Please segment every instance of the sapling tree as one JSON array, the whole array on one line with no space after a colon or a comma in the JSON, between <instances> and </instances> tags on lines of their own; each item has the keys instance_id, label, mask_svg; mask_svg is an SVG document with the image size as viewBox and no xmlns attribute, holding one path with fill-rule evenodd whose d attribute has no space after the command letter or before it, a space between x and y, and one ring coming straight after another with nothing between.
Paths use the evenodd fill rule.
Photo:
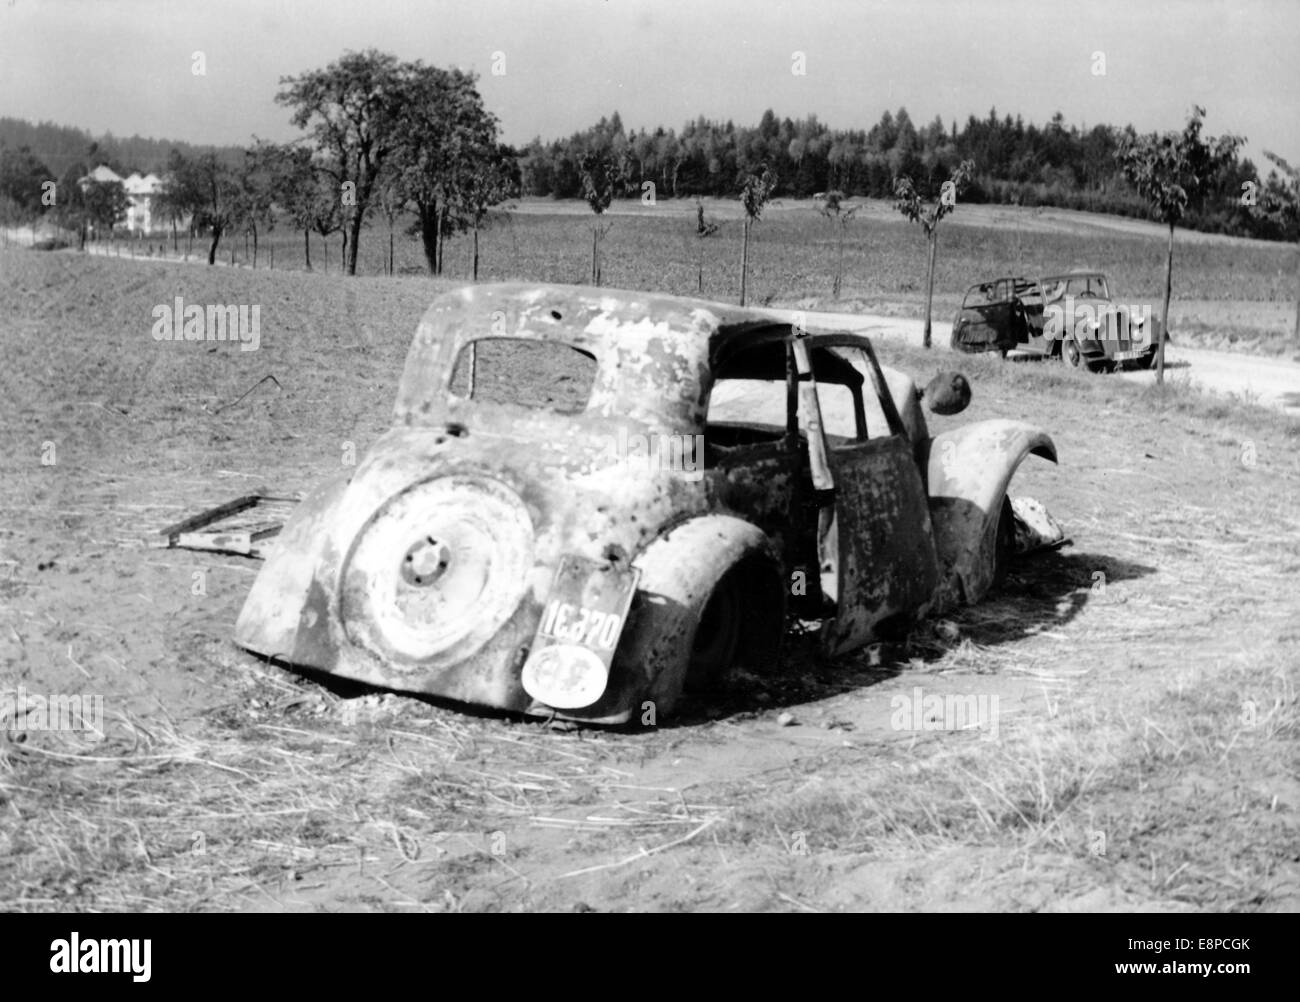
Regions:
<instances>
[{"instance_id":1,"label":"sapling tree","mask_svg":"<svg viewBox=\"0 0 1300 1002\"><path fill-rule=\"evenodd\" d=\"M698 244L697 271L697 292L702 294L704 290L703 283L704 240L718 232L719 227L716 221L706 218L702 200L697 197L696 204L697 213L696 234Z\"/></svg>"},{"instance_id":2,"label":"sapling tree","mask_svg":"<svg viewBox=\"0 0 1300 1002\"><path fill-rule=\"evenodd\" d=\"M921 224L927 243L927 261L926 304L923 340L924 348L931 348L933 287L939 223L948 214L955 210L958 198L971 179L975 166L973 160L964 160L940 186L938 198L930 203L919 193L910 177L905 175L896 179L894 188L895 208L909 220Z\"/></svg>"},{"instance_id":3,"label":"sapling tree","mask_svg":"<svg viewBox=\"0 0 1300 1002\"><path fill-rule=\"evenodd\" d=\"M610 206L615 193L624 180L620 161L608 153L588 152L579 157L578 166L584 197L596 217L593 227L591 282L594 286L601 284L600 244L613 224L601 224L601 218Z\"/></svg>"},{"instance_id":4,"label":"sapling tree","mask_svg":"<svg viewBox=\"0 0 1300 1002\"><path fill-rule=\"evenodd\" d=\"M478 281L480 259L479 234L491 208L515 196L519 188L518 166L513 150L503 145L494 145L467 151L456 174L454 186L456 205L472 232L472 281Z\"/></svg>"},{"instance_id":5,"label":"sapling tree","mask_svg":"<svg viewBox=\"0 0 1300 1002\"><path fill-rule=\"evenodd\" d=\"M1201 131L1205 109L1195 105L1184 130L1143 136L1127 135L1114 154L1126 178L1149 203L1156 219L1168 225L1168 235L1160 342L1157 351L1157 383L1163 383L1169 305L1171 297L1174 230L1190 205L1203 199L1205 194L1235 161L1237 151L1244 139L1228 134L1215 138L1202 138Z\"/></svg>"},{"instance_id":6,"label":"sapling tree","mask_svg":"<svg viewBox=\"0 0 1300 1002\"><path fill-rule=\"evenodd\" d=\"M833 283L833 298L839 299L842 287L844 241L848 222L862 207L862 203L850 206L845 204L843 192L832 190L814 198L821 203L817 210L834 225L837 233L837 248L836 267Z\"/></svg>"},{"instance_id":7,"label":"sapling tree","mask_svg":"<svg viewBox=\"0 0 1300 1002\"><path fill-rule=\"evenodd\" d=\"M779 182L776 173L764 164L757 173L749 172L742 175L740 198L745 214L743 229L740 294L740 305L745 305L747 288L747 275L749 256L749 248L752 226L761 216L762 210L769 201Z\"/></svg>"}]
</instances>

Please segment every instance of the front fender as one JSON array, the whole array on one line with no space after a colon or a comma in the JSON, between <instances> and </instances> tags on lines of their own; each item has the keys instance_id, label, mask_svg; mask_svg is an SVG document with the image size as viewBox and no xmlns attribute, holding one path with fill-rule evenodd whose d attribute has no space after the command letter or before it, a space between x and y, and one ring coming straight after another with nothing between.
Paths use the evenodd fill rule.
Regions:
<instances>
[{"instance_id":1,"label":"front fender","mask_svg":"<svg viewBox=\"0 0 1300 1002\"><path fill-rule=\"evenodd\" d=\"M993 583L998 522L1009 482L1025 457L1033 454L1057 463L1056 448L1048 433L1025 422L998 419L973 423L930 438L921 465L926 472L926 483L941 577L937 608L979 601Z\"/></svg>"}]
</instances>

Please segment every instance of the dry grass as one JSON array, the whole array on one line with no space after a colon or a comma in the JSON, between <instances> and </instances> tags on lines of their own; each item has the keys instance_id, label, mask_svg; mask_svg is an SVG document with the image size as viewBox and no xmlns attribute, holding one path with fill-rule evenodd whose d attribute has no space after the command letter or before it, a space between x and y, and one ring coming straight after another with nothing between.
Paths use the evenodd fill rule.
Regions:
<instances>
[{"instance_id":1,"label":"dry grass","mask_svg":"<svg viewBox=\"0 0 1300 1002\"><path fill-rule=\"evenodd\" d=\"M232 700L183 725L166 716L115 718L103 736L20 730L12 720L0 746L0 811L5 817L0 865L3 909L180 910L281 906L286 889L302 893L331 869L388 870L447 854L439 845L451 839L472 870L504 863L484 837L504 825L537 816L626 776L601 764L610 749L599 737L577 741L538 727L513 727L386 695L345 699L269 666L244 661L226 666L243 677Z\"/></svg>"},{"instance_id":2,"label":"dry grass","mask_svg":"<svg viewBox=\"0 0 1300 1002\"><path fill-rule=\"evenodd\" d=\"M227 639L253 570L233 558L142 549L138 537L186 512L265 485L282 494L309 487L338 467L341 443L363 448L386 425L400 363L432 284L153 266L8 255L0 294L9 364L0 475L0 690L104 692L112 718L104 736L9 730L0 749L0 908L11 910L226 910L268 908L471 910L550 908L1044 908L1096 892L1133 907L1296 908L1296 696L1300 611L1292 584L1300 567L1296 422L1240 401L1222 401L1175 382L1161 391L1045 365L961 359L977 390L966 420L1013 416L1048 427L1061 447L1061 467L1030 461L1016 483L1063 520L1075 546L1025 563L990 600L919 628L909 639L823 665L798 653L779 677L746 678L727 696L698 703L673 725L648 733L565 731L377 693L348 697L236 651ZM181 289L188 301L261 301L276 325L252 356L153 345L148 310ZM898 736L873 707L916 684L999 694L1009 711L997 742L948 732ZM952 357L882 343L881 357L925 379ZM237 398L269 370L284 385L215 416L211 406ZM58 441L59 466L39 465L44 440ZM192 574L207 572L207 594L191 594Z\"/></svg>"},{"instance_id":3,"label":"dry grass","mask_svg":"<svg viewBox=\"0 0 1300 1002\"><path fill-rule=\"evenodd\" d=\"M798 777L772 778L759 790L733 791L747 802L718 832L724 846L749 847L770 832L803 833L832 873L848 871L865 861L937 859L957 849L994 849L980 877L948 891L952 900L990 901L1006 884L1031 884L1052 868L1072 872L1062 883L1109 884L1141 907L1292 910L1300 903L1300 867L1296 856L1297 740L1300 736L1296 665L1260 655L1114 706L1101 699L1064 704L1057 718L1016 718L995 741L948 738L939 749L928 746L883 757L867 752ZM794 869L798 862L770 852L767 861L776 870ZM934 906L923 891L916 890L909 907Z\"/></svg>"}]
</instances>

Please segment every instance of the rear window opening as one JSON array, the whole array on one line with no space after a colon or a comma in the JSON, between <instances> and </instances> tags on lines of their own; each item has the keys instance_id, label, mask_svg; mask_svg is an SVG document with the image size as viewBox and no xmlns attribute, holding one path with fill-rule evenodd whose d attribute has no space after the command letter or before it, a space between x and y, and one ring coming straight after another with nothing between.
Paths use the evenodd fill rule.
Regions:
<instances>
[{"instance_id":1,"label":"rear window opening","mask_svg":"<svg viewBox=\"0 0 1300 1002\"><path fill-rule=\"evenodd\" d=\"M453 395L478 402L509 404L566 413L579 413L587 407L593 387L597 363L594 355L565 343L514 338L482 338L462 346L454 365L449 389Z\"/></svg>"}]
</instances>

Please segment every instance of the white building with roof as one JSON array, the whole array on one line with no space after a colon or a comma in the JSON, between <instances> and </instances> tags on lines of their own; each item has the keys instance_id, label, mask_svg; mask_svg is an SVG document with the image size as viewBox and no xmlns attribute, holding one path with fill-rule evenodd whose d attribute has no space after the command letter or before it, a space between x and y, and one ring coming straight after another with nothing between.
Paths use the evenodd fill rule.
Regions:
<instances>
[{"instance_id":1,"label":"white building with roof","mask_svg":"<svg viewBox=\"0 0 1300 1002\"><path fill-rule=\"evenodd\" d=\"M138 172L132 174L123 182L130 202L127 213L126 225L129 231L147 233L153 230L153 207L154 199L162 189L162 180L153 173L141 176Z\"/></svg>"},{"instance_id":2,"label":"white building with roof","mask_svg":"<svg viewBox=\"0 0 1300 1002\"><path fill-rule=\"evenodd\" d=\"M124 178L102 163L81 180L82 186L92 181L103 182L117 182L122 184L128 197L128 206L125 225L129 232L149 233L153 228L153 216L154 198L161 192L163 181L153 173L145 175L135 172Z\"/></svg>"}]
</instances>

